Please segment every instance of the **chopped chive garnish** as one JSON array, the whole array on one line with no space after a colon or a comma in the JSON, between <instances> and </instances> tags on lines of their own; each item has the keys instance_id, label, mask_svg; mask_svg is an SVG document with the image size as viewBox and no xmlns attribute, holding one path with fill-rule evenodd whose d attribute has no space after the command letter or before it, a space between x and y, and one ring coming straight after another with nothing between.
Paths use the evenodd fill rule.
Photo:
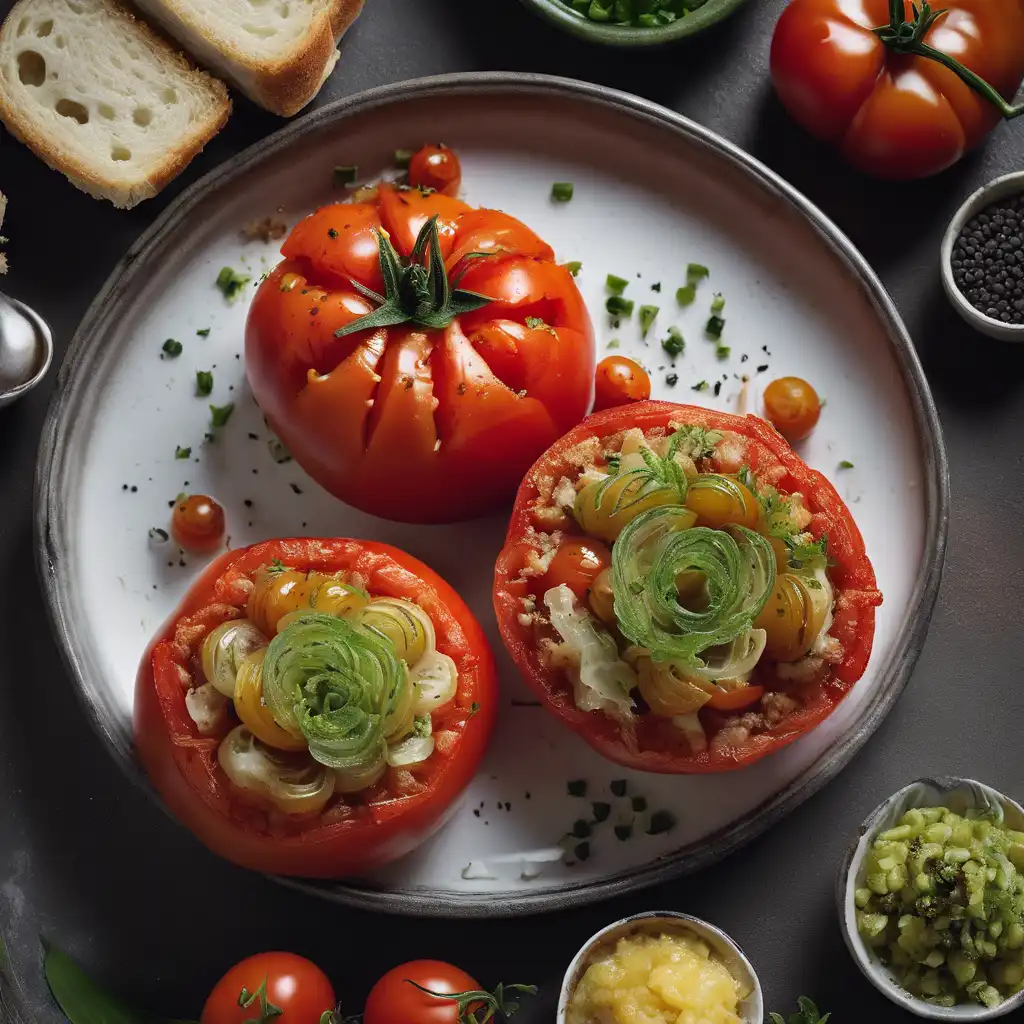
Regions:
<instances>
[{"instance_id":1,"label":"chopped chive garnish","mask_svg":"<svg viewBox=\"0 0 1024 1024\"><path fill-rule=\"evenodd\" d=\"M399 169L404 170L409 168L414 151L406 149L395 149L393 158L395 166Z\"/></svg>"},{"instance_id":2,"label":"chopped chive garnish","mask_svg":"<svg viewBox=\"0 0 1024 1024\"><path fill-rule=\"evenodd\" d=\"M677 327L673 326L668 329L668 336L662 340L662 348L673 360L682 354L685 348L685 341L681 333Z\"/></svg>"},{"instance_id":3,"label":"chopped chive garnish","mask_svg":"<svg viewBox=\"0 0 1024 1024\"><path fill-rule=\"evenodd\" d=\"M567 785L568 795L575 797L582 797L586 795L587 787L587 782L584 780L575 780L569 782Z\"/></svg>"},{"instance_id":4,"label":"chopped chive garnish","mask_svg":"<svg viewBox=\"0 0 1024 1024\"><path fill-rule=\"evenodd\" d=\"M692 387L692 390L697 391L703 391L708 388L708 384L706 380L702 380Z\"/></svg>"},{"instance_id":5,"label":"chopped chive garnish","mask_svg":"<svg viewBox=\"0 0 1024 1024\"><path fill-rule=\"evenodd\" d=\"M232 414L234 409L234 403L229 403L223 406L218 406L210 405L211 417L211 424L215 429L226 425Z\"/></svg>"},{"instance_id":6,"label":"chopped chive garnish","mask_svg":"<svg viewBox=\"0 0 1024 1024\"><path fill-rule=\"evenodd\" d=\"M154 527L149 529L148 534L150 539L158 543L163 543L169 540L169 535L167 531L161 528Z\"/></svg>"},{"instance_id":7,"label":"chopped chive garnish","mask_svg":"<svg viewBox=\"0 0 1024 1024\"><path fill-rule=\"evenodd\" d=\"M167 339L162 346L162 351L168 356L173 358L179 356L183 350L182 344L174 339Z\"/></svg>"},{"instance_id":8,"label":"chopped chive garnish","mask_svg":"<svg viewBox=\"0 0 1024 1024\"><path fill-rule=\"evenodd\" d=\"M619 841L626 841L632 837L633 830L631 825L625 824L623 825L616 825L614 828L614 834Z\"/></svg>"},{"instance_id":9,"label":"chopped chive garnish","mask_svg":"<svg viewBox=\"0 0 1024 1024\"><path fill-rule=\"evenodd\" d=\"M708 267L694 263L687 264L687 278L688 282L693 283L708 277L710 272Z\"/></svg>"},{"instance_id":10,"label":"chopped chive garnish","mask_svg":"<svg viewBox=\"0 0 1024 1024\"><path fill-rule=\"evenodd\" d=\"M681 306L688 306L694 302L696 295L696 287L691 284L677 288L676 295L677 303Z\"/></svg>"},{"instance_id":11,"label":"chopped chive garnish","mask_svg":"<svg viewBox=\"0 0 1024 1024\"><path fill-rule=\"evenodd\" d=\"M581 270L583 265L581 261L571 261L564 264L565 269L575 278Z\"/></svg>"},{"instance_id":12,"label":"chopped chive garnish","mask_svg":"<svg viewBox=\"0 0 1024 1024\"><path fill-rule=\"evenodd\" d=\"M205 338L210 335L211 330L208 326L207 328L198 329L196 332L197 336Z\"/></svg>"},{"instance_id":13,"label":"chopped chive garnish","mask_svg":"<svg viewBox=\"0 0 1024 1024\"><path fill-rule=\"evenodd\" d=\"M725 308L725 301L724 296L719 293L716 293L712 301L710 309L712 314L718 314Z\"/></svg>"},{"instance_id":14,"label":"chopped chive garnish","mask_svg":"<svg viewBox=\"0 0 1024 1024\"><path fill-rule=\"evenodd\" d=\"M670 812L662 810L654 813L651 817L648 829L648 835L656 835L669 832L676 825L676 820Z\"/></svg>"},{"instance_id":15,"label":"chopped chive garnish","mask_svg":"<svg viewBox=\"0 0 1024 1024\"><path fill-rule=\"evenodd\" d=\"M211 371L196 371L196 395L200 397L205 397L211 395L213 388L213 376Z\"/></svg>"},{"instance_id":16,"label":"chopped chive garnish","mask_svg":"<svg viewBox=\"0 0 1024 1024\"><path fill-rule=\"evenodd\" d=\"M234 302L237 298L245 284L251 281L251 277L234 271L231 267L225 266L219 271L215 284L228 302Z\"/></svg>"},{"instance_id":17,"label":"chopped chive garnish","mask_svg":"<svg viewBox=\"0 0 1024 1024\"><path fill-rule=\"evenodd\" d=\"M533 329L543 328L543 327L547 326L543 318L529 316L525 318L525 324L528 328Z\"/></svg>"},{"instance_id":18,"label":"chopped chive garnish","mask_svg":"<svg viewBox=\"0 0 1024 1024\"><path fill-rule=\"evenodd\" d=\"M627 318L631 316L634 308L634 302L617 295L611 295L606 302L606 309L609 314L617 317L621 316Z\"/></svg>"},{"instance_id":19,"label":"chopped chive garnish","mask_svg":"<svg viewBox=\"0 0 1024 1024\"><path fill-rule=\"evenodd\" d=\"M191 455L192 449L189 447L176 446L175 455L175 459L188 459Z\"/></svg>"},{"instance_id":20,"label":"chopped chive garnish","mask_svg":"<svg viewBox=\"0 0 1024 1024\"><path fill-rule=\"evenodd\" d=\"M574 824L571 834L574 838L578 838L582 839L587 838L593 833L590 825L585 819L578 819Z\"/></svg>"},{"instance_id":21,"label":"chopped chive garnish","mask_svg":"<svg viewBox=\"0 0 1024 1024\"><path fill-rule=\"evenodd\" d=\"M609 786L610 792L617 797L622 797L626 794L627 788L627 780L623 779L618 779L611 782Z\"/></svg>"},{"instance_id":22,"label":"chopped chive garnish","mask_svg":"<svg viewBox=\"0 0 1024 1024\"><path fill-rule=\"evenodd\" d=\"M608 291L614 295L621 295L629 284L628 280L613 274L608 274L606 278L606 287Z\"/></svg>"},{"instance_id":23,"label":"chopped chive garnish","mask_svg":"<svg viewBox=\"0 0 1024 1024\"><path fill-rule=\"evenodd\" d=\"M551 196L554 201L559 202L568 202L573 198L574 188L572 182L555 182L552 186Z\"/></svg>"},{"instance_id":24,"label":"chopped chive garnish","mask_svg":"<svg viewBox=\"0 0 1024 1024\"><path fill-rule=\"evenodd\" d=\"M660 282L656 282L651 285L651 290L657 293L661 293L662 286Z\"/></svg>"},{"instance_id":25,"label":"chopped chive garnish","mask_svg":"<svg viewBox=\"0 0 1024 1024\"><path fill-rule=\"evenodd\" d=\"M606 821L610 814L611 806L606 802L593 802L592 808L595 821L600 822Z\"/></svg>"},{"instance_id":26,"label":"chopped chive garnish","mask_svg":"<svg viewBox=\"0 0 1024 1024\"><path fill-rule=\"evenodd\" d=\"M576 858L580 861L586 861L590 855L590 844L586 842L581 842L575 846L574 851Z\"/></svg>"},{"instance_id":27,"label":"chopped chive garnish","mask_svg":"<svg viewBox=\"0 0 1024 1024\"><path fill-rule=\"evenodd\" d=\"M722 381L717 381L713 387L715 397L718 397L720 395L722 387Z\"/></svg>"},{"instance_id":28,"label":"chopped chive garnish","mask_svg":"<svg viewBox=\"0 0 1024 1024\"><path fill-rule=\"evenodd\" d=\"M716 349L716 355L721 360L727 359L731 352L731 347L723 345L718 345Z\"/></svg>"},{"instance_id":29,"label":"chopped chive garnish","mask_svg":"<svg viewBox=\"0 0 1024 1024\"><path fill-rule=\"evenodd\" d=\"M667 386L674 387L678 382L678 374L674 373L666 375L665 382Z\"/></svg>"},{"instance_id":30,"label":"chopped chive garnish","mask_svg":"<svg viewBox=\"0 0 1024 1024\"><path fill-rule=\"evenodd\" d=\"M646 337L657 316L659 311L659 307L651 305L642 305L639 309L639 320L642 337Z\"/></svg>"},{"instance_id":31,"label":"chopped chive garnish","mask_svg":"<svg viewBox=\"0 0 1024 1024\"><path fill-rule=\"evenodd\" d=\"M839 469L845 470L854 468L854 464L850 461L846 460L842 460L839 464Z\"/></svg>"},{"instance_id":32,"label":"chopped chive garnish","mask_svg":"<svg viewBox=\"0 0 1024 1024\"><path fill-rule=\"evenodd\" d=\"M333 184L337 187L353 184L356 180L358 175L358 168L355 164L351 166L335 166L332 175Z\"/></svg>"},{"instance_id":33,"label":"chopped chive garnish","mask_svg":"<svg viewBox=\"0 0 1024 1024\"><path fill-rule=\"evenodd\" d=\"M708 320L705 329L708 336L714 339L720 338L725 325L725 320L713 314Z\"/></svg>"},{"instance_id":34,"label":"chopped chive garnish","mask_svg":"<svg viewBox=\"0 0 1024 1024\"><path fill-rule=\"evenodd\" d=\"M644 812L647 808L647 802L645 797L641 796L635 796L632 800L632 807L635 812Z\"/></svg>"},{"instance_id":35,"label":"chopped chive garnish","mask_svg":"<svg viewBox=\"0 0 1024 1024\"><path fill-rule=\"evenodd\" d=\"M620 341L617 339L612 339L607 343L606 347L608 350L612 350L620 348Z\"/></svg>"}]
</instances>

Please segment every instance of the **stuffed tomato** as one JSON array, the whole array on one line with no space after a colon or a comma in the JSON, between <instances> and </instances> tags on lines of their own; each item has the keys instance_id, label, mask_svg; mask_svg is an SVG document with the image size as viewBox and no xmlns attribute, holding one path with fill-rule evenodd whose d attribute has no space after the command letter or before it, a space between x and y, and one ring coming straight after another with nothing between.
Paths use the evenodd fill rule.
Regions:
<instances>
[{"instance_id":1,"label":"stuffed tomato","mask_svg":"<svg viewBox=\"0 0 1024 1024\"><path fill-rule=\"evenodd\" d=\"M593 333L586 309L570 271L555 263L553 249L522 223L501 211L474 208L444 193L386 183L361 193L363 201L328 205L297 224L281 249L286 258L258 288L246 327L246 368L253 393L267 419L301 466L334 496L369 513L407 522L446 522L473 517L512 497L523 475L539 454L588 412L594 389Z\"/></svg>"},{"instance_id":2,"label":"stuffed tomato","mask_svg":"<svg viewBox=\"0 0 1024 1024\"><path fill-rule=\"evenodd\" d=\"M718 772L742 767L804 735L834 710L866 668L872 646L875 608L882 601L860 532L840 497L826 479L806 465L767 421L662 402L646 402L594 414L556 443L531 469L521 486L495 576L494 602L503 639L519 669L547 707L605 756L628 767L659 773Z\"/></svg>"},{"instance_id":3,"label":"stuffed tomato","mask_svg":"<svg viewBox=\"0 0 1024 1024\"><path fill-rule=\"evenodd\" d=\"M216 853L248 868L283 875L334 878L371 869L408 853L438 828L478 768L496 713L496 679L492 656L479 624L452 588L421 562L387 545L344 539L292 539L271 541L228 553L209 568L147 652L137 679L134 722L136 750L151 781L173 813Z\"/></svg>"}]
</instances>

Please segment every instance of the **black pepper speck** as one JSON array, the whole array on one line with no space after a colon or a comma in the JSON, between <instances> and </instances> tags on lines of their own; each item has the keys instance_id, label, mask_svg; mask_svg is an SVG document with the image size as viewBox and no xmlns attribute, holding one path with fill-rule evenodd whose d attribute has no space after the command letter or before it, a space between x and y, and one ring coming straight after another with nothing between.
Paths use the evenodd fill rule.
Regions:
<instances>
[{"instance_id":1,"label":"black pepper speck","mask_svg":"<svg viewBox=\"0 0 1024 1024\"><path fill-rule=\"evenodd\" d=\"M968 221L954 243L951 259L951 267L955 284L971 305L991 319L1007 324L1024 325L1024 202L1024 193L996 201Z\"/></svg>"}]
</instances>

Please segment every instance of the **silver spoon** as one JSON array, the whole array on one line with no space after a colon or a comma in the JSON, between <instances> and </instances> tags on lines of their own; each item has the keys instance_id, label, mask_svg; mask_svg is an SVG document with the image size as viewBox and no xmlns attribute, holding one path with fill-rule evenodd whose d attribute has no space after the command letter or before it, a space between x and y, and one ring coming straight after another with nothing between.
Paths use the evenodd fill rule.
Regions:
<instances>
[{"instance_id":1,"label":"silver spoon","mask_svg":"<svg viewBox=\"0 0 1024 1024\"><path fill-rule=\"evenodd\" d=\"M53 357L53 345L51 332L45 321L29 307L17 300L0 293L0 408L10 404L33 388L45 376Z\"/></svg>"}]
</instances>

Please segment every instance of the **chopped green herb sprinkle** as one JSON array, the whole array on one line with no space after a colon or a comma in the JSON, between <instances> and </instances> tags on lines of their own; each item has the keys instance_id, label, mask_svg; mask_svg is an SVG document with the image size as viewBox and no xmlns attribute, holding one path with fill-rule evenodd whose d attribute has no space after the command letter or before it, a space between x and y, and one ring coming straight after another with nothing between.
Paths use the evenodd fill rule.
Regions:
<instances>
[{"instance_id":1,"label":"chopped green herb sprinkle","mask_svg":"<svg viewBox=\"0 0 1024 1024\"><path fill-rule=\"evenodd\" d=\"M328 229L328 236L332 239L337 239L339 236L339 232L334 228L332 227Z\"/></svg>"},{"instance_id":2,"label":"chopped green herb sprinkle","mask_svg":"<svg viewBox=\"0 0 1024 1024\"><path fill-rule=\"evenodd\" d=\"M188 459L191 455L192 450L191 447L176 446L175 457L177 459Z\"/></svg>"},{"instance_id":3,"label":"chopped green herb sprinkle","mask_svg":"<svg viewBox=\"0 0 1024 1024\"><path fill-rule=\"evenodd\" d=\"M229 403L223 406L218 406L210 405L211 417L211 425L215 428L219 428L225 426L229 420L234 410L234 403Z\"/></svg>"},{"instance_id":4,"label":"chopped green herb sprinkle","mask_svg":"<svg viewBox=\"0 0 1024 1024\"><path fill-rule=\"evenodd\" d=\"M571 835L575 838L584 839L590 837L592 833L591 825L585 819L579 819L574 823Z\"/></svg>"},{"instance_id":5,"label":"chopped green herb sprinkle","mask_svg":"<svg viewBox=\"0 0 1024 1024\"><path fill-rule=\"evenodd\" d=\"M731 347L723 345L718 345L716 349L716 355L721 360L727 359L731 353Z\"/></svg>"},{"instance_id":6,"label":"chopped green herb sprinkle","mask_svg":"<svg viewBox=\"0 0 1024 1024\"><path fill-rule=\"evenodd\" d=\"M646 337L657 316L659 311L659 307L651 305L642 305L639 309L639 320L642 337Z\"/></svg>"},{"instance_id":7,"label":"chopped green herb sprinkle","mask_svg":"<svg viewBox=\"0 0 1024 1024\"><path fill-rule=\"evenodd\" d=\"M406 149L395 149L393 158L395 166L399 169L406 170L409 168L414 151Z\"/></svg>"},{"instance_id":8,"label":"chopped green herb sprinkle","mask_svg":"<svg viewBox=\"0 0 1024 1024\"><path fill-rule=\"evenodd\" d=\"M181 343L173 339L167 339L162 346L163 353L172 358L179 356L183 352L183 347Z\"/></svg>"},{"instance_id":9,"label":"chopped green herb sprinkle","mask_svg":"<svg viewBox=\"0 0 1024 1024\"><path fill-rule=\"evenodd\" d=\"M725 306L725 299L720 293L716 293L712 301L710 309L712 314L716 314L721 313Z\"/></svg>"},{"instance_id":10,"label":"chopped green herb sprinkle","mask_svg":"<svg viewBox=\"0 0 1024 1024\"><path fill-rule=\"evenodd\" d=\"M587 782L584 780L575 780L569 782L567 785L568 795L576 797L582 797L586 795L587 789Z\"/></svg>"},{"instance_id":11,"label":"chopped green herb sprinkle","mask_svg":"<svg viewBox=\"0 0 1024 1024\"><path fill-rule=\"evenodd\" d=\"M531 329L537 329L547 326L543 318L527 316L525 320L526 326Z\"/></svg>"},{"instance_id":12,"label":"chopped green herb sprinkle","mask_svg":"<svg viewBox=\"0 0 1024 1024\"><path fill-rule=\"evenodd\" d=\"M161 528L153 527L148 530L149 539L159 543L163 543L169 540L169 535L167 531Z\"/></svg>"},{"instance_id":13,"label":"chopped green herb sprinkle","mask_svg":"<svg viewBox=\"0 0 1024 1024\"><path fill-rule=\"evenodd\" d=\"M611 807L607 802L593 802L592 808L595 821L600 822L607 820L610 815Z\"/></svg>"},{"instance_id":14,"label":"chopped green herb sprinkle","mask_svg":"<svg viewBox=\"0 0 1024 1024\"><path fill-rule=\"evenodd\" d=\"M842 460L839 464L839 469L844 470L850 469L854 468L854 463L850 461L846 460Z\"/></svg>"},{"instance_id":15,"label":"chopped green herb sprinkle","mask_svg":"<svg viewBox=\"0 0 1024 1024\"><path fill-rule=\"evenodd\" d=\"M627 791L627 780L623 779L618 779L611 782L609 786L610 792L617 797L624 797Z\"/></svg>"},{"instance_id":16,"label":"chopped green herb sprinkle","mask_svg":"<svg viewBox=\"0 0 1024 1024\"><path fill-rule=\"evenodd\" d=\"M251 277L237 272L230 267L225 266L220 271L216 279L216 285L228 302L234 302L237 298L246 283L251 282Z\"/></svg>"},{"instance_id":17,"label":"chopped green herb sprinkle","mask_svg":"<svg viewBox=\"0 0 1024 1024\"><path fill-rule=\"evenodd\" d=\"M213 388L213 377L212 372L200 370L196 372L196 395L200 397L205 397L211 395Z\"/></svg>"},{"instance_id":18,"label":"chopped green herb sprinkle","mask_svg":"<svg viewBox=\"0 0 1024 1024\"><path fill-rule=\"evenodd\" d=\"M474 701L471 705L470 712L470 717L475 716L479 712L480 706L478 702Z\"/></svg>"},{"instance_id":19,"label":"chopped green herb sprinkle","mask_svg":"<svg viewBox=\"0 0 1024 1024\"><path fill-rule=\"evenodd\" d=\"M618 295L612 295L606 301L606 309L609 314L616 317L624 317L628 318L632 315L634 307L634 302Z\"/></svg>"},{"instance_id":20,"label":"chopped green herb sprinkle","mask_svg":"<svg viewBox=\"0 0 1024 1024\"><path fill-rule=\"evenodd\" d=\"M210 335L211 330L208 326L207 328L198 329L196 332L197 336L205 338Z\"/></svg>"},{"instance_id":21,"label":"chopped green herb sprinkle","mask_svg":"<svg viewBox=\"0 0 1024 1024\"><path fill-rule=\"evenodd\" d=\"M700 392L705 390L708 388L708 384L706 380L702 380L692 387L692 390Z\"/></svg>"},{"instance_id":22,"label":"chopped green herb sprinkle","mask_svg":"<svg viewBox=\"0 0 1024 1024\"><path fill-rule=\"evenodd\" d=\"M614 295L621 295L629 284L628 280L613 274L608 274L606 278L606 289Z\"/></svg>"},{"instance_id":23,"label":"chopped green herb sprinkle","mask_svg":"<svg viewBox=\"0 0 1024 1024\"><path fill-rule=\"evenodd\" d=\"M636 796L632 798L632 807L635 812L642 812L646 810L648 805L645 797L641 796Z\"/></svg>"},{"instance_id":24,"label":"chopped green herb sprinkle","mask_svg":"<svg viewBox=\"0 0 1024 1024\"><path fill-rule=\"evenodd\" d=\"M627 824L617 825L614 828L614 834L619 841L626 841L632 837L633 830L631 825Z\"/></svg>"},{"instance_id":25,"label":"chopped green herb sprinkle","mask_svg":"<svg viewBox=\"0 0 1024 1024\"><path fill-rule=\"evenodd\" d=\"M669 832L676 825L676 820L670 812L662 810L652 814L648 829L648 835L656 835Z\"/></svg>"},{"instance_id":26,"label":"chopped green herb sprinkle","mask_svg":"<svg viewBox=\"0 0 1024 1024\"><path fill-rule=\"evenodd\" d=\"M651 290L657 293L660 293L662 288L661 282L656 282L651 285Z\"/></svg>"},{"instance_id":27,"label":"chopped green herb sprinkle","mask_svg":"<svg viewBox=\"0 0 1024 1024\"><path fill-rule=\"evenodd\" d=\"M677 327L673 326L668 329L668 336L661 343L663 349L673 360L682 354L685 348L685 341L680 331Z\"/></svg>"},{"instance_id":28,"label":"chopped green herb sprinkle","mask_svg":"<svg viewBox=\"0 0 1024 1024\"><path fill-rule=\"evenodd\" d=\"M678 382L678 374L674 373L666 375L665 382L667 386L674 387Z\"/></svg>"},{"instance_id":29,"label":"chopped green herb sprinkle","mask_svg":"<svg viewBox=\"0 0 1024 1024\"><path fill-rule=\"evenodd\" d=\"M688 263L686 273L688 282L694 283L709 276L709 268L703 265L694 263Z\"/></svg>"},{"instance_id":30,"label":"chopped green herb sprinkle","mask_svg":"<svg viewBox=\"0 0 1024 1024\"><path fill-rule=\"evenodd\" d=\"M568 202L573 198L574 188L572 182L555 182L552 186L551 196L554 201L559 202Z\"/></svg>"},{"instance_id":31,"label":"chopped green herb sprinkle","mask_svg":"<svg viewBox=\"0 0 1024 1024\"><path fill-rule=\"evenodd\" d=\"M564 264L565 269L574 277L577 277L581 270L583 265L581 261L571 261Z\"/></svg>"},{"instance_id":32,"label":"chopped green herb sprinkle","mask_svg":"<svg viewBox=\"0 0 1024 1024\"><path fill-rule=\"evenodd\" d=\"M725 325L725 320L713 314L708 320L705 329L708 336L714 339L720 338Z\"/></svg>"},{"instance_id":33,"label":"chopped green herb sprinkle","mask_svg":"<svg viewBox=\"0 0 1024 1024\"><path fill-rule=\"evenodd\" d=\"M332 180L335 187L340 187L353 184L356 180L358 175L358 166L354 165L350 166L335 166L333 170Z\"/></svg>"},{"instance_id":34,"label":"chopped green herb sprinkle","mask_svg":"<svg viewBox=\"0 0 1024 1024\"><path fill-rule=\"evenodd\" d=\"M611 339L607 344L606 348L610 350L618 349L620 346L620 341L617 339Z\"/></svg>"},{"instance_id":35,"label":"chopped green herb sprinkle","mask_svg":"<svg viewBox=\"0 0 1024 1024\"><path fill-rule=\"evenodd\" d=\"M692 304L696 296L696 288L693 284L688 284L677 289L676 294L676 300L679 305L684 307Z\"/></svg>"}]
</instances>

